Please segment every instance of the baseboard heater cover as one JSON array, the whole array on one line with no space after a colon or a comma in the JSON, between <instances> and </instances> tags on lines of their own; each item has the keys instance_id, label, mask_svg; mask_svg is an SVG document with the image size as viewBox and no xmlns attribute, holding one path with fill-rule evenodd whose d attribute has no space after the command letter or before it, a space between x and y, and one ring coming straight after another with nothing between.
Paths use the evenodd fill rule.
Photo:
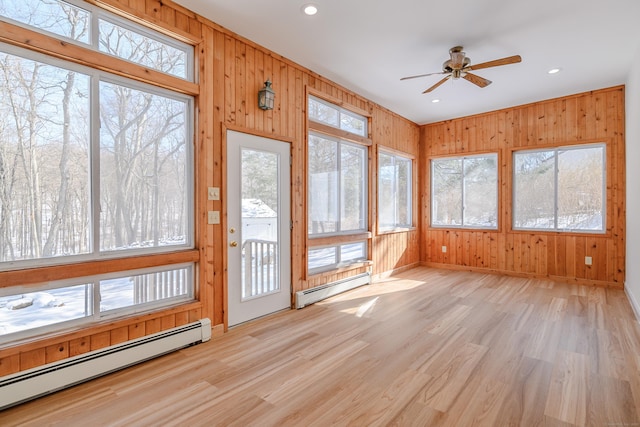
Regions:
<instances>
[{"instance_id":1,"label":"baseboard heater cover","mask_svg":"<svg viewBox=\"0 0 640 427\"><path fill-rule=\"evenodd\" d=\"M211 337L211 321L205 318L199 321L87 353L0 378L0 411L16 405L124 368L194 344L209 341Z\"/></svg>"},{"instance_id":2,"label":"baseboard heater cover","mask_svg":"<svg viewBox=\"0 0 640 427\"><path fill-rule=\"evenodd\" d=\"M306 306L346 291L371 283L371 277L369 273L365 273L347 279L301 291L296 292L296 308L300 309Z\"/></svg>"}]
</instances>

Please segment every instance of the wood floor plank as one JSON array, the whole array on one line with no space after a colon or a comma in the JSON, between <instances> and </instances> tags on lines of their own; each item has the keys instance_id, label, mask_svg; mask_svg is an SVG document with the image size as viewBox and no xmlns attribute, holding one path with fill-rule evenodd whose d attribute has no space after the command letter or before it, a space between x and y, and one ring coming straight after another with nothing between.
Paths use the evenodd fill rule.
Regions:
<instances>
[{"instance_id":1,"label":"wood floor plank","mask_svg":"<svg viewBox=\"0 0 640 427\"><path fill-rule=\"evenodd\" d=\"M432 408L445 413L453 403L470 380L475 368L487 351L486 347L468 343L455 350L453 354L444 356L435 362L424 372L433 377L420 392L423 399L423 403Z\"/></svg>"},{"instance_id":2,"label":"wood floor plank","mask_svg":"<svg viewBox=\"0 0 640 427\"><path fill-rule=\"evenodd\" d=\"M520 361L517 371L511 378L501 409L497 425L506 426L536 426L545 425L544 411L552 373L553 364L535 359L524 357Z\"/></svg>"},{"instance_id":3,"label":"wood floor plank","mask_svg":"<svg viewBox=\"0 0 640 427\"><path fill-rule=\"evenodd\" d=\"M580 426L586 425L587 419L587 407L590 373L589 360L587 356L577 353L561 351L557 355L557 359L555 363L544 412L547 416L555 418L561 421Z\"/></svg>"},{"instance_id":4,"label":"wood floor plank","mask_svg":"<svg viewBox=\"0 0 640 427\"><path fill-rule=\"evenodd\" d=\"M418 267L299 310L282 312L236 327L204 344L193 346L1 412L0 426L166 426L325 426L329 425L382 426L529 426L633 425L640 423L640 328L623 290L564 284L551 281Z\"/></svg>"}]
</instances>

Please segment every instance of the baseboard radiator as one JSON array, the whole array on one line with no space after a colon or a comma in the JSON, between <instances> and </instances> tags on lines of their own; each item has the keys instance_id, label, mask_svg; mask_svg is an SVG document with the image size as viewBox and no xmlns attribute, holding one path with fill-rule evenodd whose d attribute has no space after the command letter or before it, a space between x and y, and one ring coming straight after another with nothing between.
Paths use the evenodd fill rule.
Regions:
<instances>
[{"instance_id":1,"label":"baseboard radiator","mask_svg":"<svg viewBox=\"0 0 640 427\"><path fill-rule=\"evenodd\" d=\"M296 292L296 308L299 309L337 294L371 283L371 277L369 273L365 273L347 279L301 291Z\"/></svg>"},{"instance_id":2,"label":"baseboard radiator","mask_svg":"<svg viewBox=\"0 0 640 427\"><path fill-rule=\"evenodd\" d=\"M211 337L211 323L209 319L203 319L196 322L87 353L0 378L0 411L18 404L118 370L191 345L208 341Z\"/></svg>"}]
</instances>

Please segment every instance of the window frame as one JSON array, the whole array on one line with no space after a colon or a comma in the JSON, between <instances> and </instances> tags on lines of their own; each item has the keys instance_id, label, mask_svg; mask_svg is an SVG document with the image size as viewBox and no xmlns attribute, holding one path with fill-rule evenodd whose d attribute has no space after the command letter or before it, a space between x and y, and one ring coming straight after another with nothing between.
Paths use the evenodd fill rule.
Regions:
<instances>
[{"instance_id":1,"label":"window frame","mask_svg":"<svg viewBox=\"0 0 640 427\"><path fill-rule=\"evenodd\" d=\"M373 144L369 136L371 118L368 113L355 107L345 107L341 100L335 99L307 87L306 94L307 122L305 152L305 186L307 190L306 202L306 221L304 221L304 233L306 237L306 256L303 270L305 279L314 276L332 274L338 271L344 271L364 265L369 265L371 254L370 246L372 235L371 231L372 217L372 198L369 193L373 185L371 181L373 163L370 159ZM363 185L364 198L363 202L365 209L363 216L365 223L363 228L359 230L350 230L337 233L327 233L312 235L308 231L309 221L309 136L312 132L323 138L342 141L353 146L360 146L365 152L363 171L364 180ZM333 247L339 252L341 246L364 241L365 259L350 261L346 263L338 262L334 264L314 269L309 269L309 251L320 248ZM366 128L363 136L314 119L309 113L308 108L311 99L315 100L334 109L347 112L350 116L362 118Z\"/></svg>"},{"instance_id":2,"label":"window frame","mask_svg":"<svg viewBox=\"0 0 640 427\"><path fill-rule=\"evenodd\" d=\"M308 249L307 270L309 275L315 275L361 263L367 262L369 257L368 245L366 240L356 240L342 243L327 245L310 246ZM309 252L316 250L328 249L329 248L335 249L335 257L336 261L333 263L313 268L309 267ZM352 245L355 244L362 244L364 255L362 258L357 258L345 261L343 261L342 250L344 246Z\"/></svg>"},{"instance_id":3,"label":"window frame","mask_svg":"<svg viewBox=\"0 0 640 427\"><path fill-rule=\"evenodd\" d=\"M495 151L486 152L470 154L466 154L459 156L450 156L434 157L429 159L429 170L430 188L429 227L436 229L449 229L472 230L495 231L499 231L501 226L500 215L500 153ZM491 157L495 157L496 171L496 226L484 226L473 225L471 226L465 225L464 217L465 205L465 180L464 159L487 158ZM440 160L462 160L461 199L461 225L442 224L434 224L434 214L433 214L435 194L435 180L433 179L434 171L433 163Z\"/></svg>"},{"instance_id":4,"label":"window frame","mask_svg":"<svg viewBox=\"0 0 640 427\"><path fill-rule=\"evenodd\" d=\"M93 277L99 272L101 276L122 277L137 275L140 270L152 273L178 269L187 264L190 269L187 285L190 297L179 301L174 300L156 305L130 305L123 311L111 312L93 322L85 322L86 318L78 319L79 323L65 323L54 331L39 327L24 336L29 340L46 339L53 331L57 334L71 332L80 326L93 327L164 311L173 307L200 308L198 280L201 268L199 251L195 245L197 241L195 230L198 225L195 214L198 203L194 190L196 186L194 163L197 157L196 132L196 107L199 90L195 49L201 40L186 32L178 32L160 25L147 26L114 11L104 9L95 4L77 0L63 1L90 13L88 31L98 23L98 16L106 16L108 21L142 35L173 47L179 46L188 48L184 66L188 75L186 79L157 69L144 66L93 48L94 44L73 40L67 37L1 16L0 22L9 32L0 44L4 52L89 76L90 88L100 84L100 76L124 83L125 86L171 98L188 98L185 114L185 173L188 197L185 215L188 222L185 232L186 244L153 248L162 250L153 252L134 250L128 252L114 251L109 255L89 257L85 254L52 258L50 262L43 262L43 258L29 265L2 265L0 269L0 295L12 295L19 289L34 291L41 285L63 287L82 282L88 277ZM99 128L95 127L89 131L88 151L100 146ZM98 116L99 99L94 96L89 111L91 122ZM89 178L100 172L95 163L100 159L94 156L88 162ZM93 180L89 190L92 199L99 199L94 192L94 186L99 185L99 178ZM0 348L17 340L13 334L7 344L0 338ZM88 38L97 44L98 36L90 34ZM97 243L93 235L90 242L91 250ZM100 227L96 225L88 232L93 234Z\"/></svg>"},{"instance_id":5,"label":"window frame","mask_svg":"<svg viewBox=\"0 0 640 427\"><path fill-rule=\"evenodd\" d=\"M60 59L19 47L0 42L0 52L5 53L85 75L89 77L90 107L88 123L90 140L88 141L89 155L87 168L89 172L90 186L90 224L87 231L90 235L87 253L0 262L0 272L18 269L35 268L121 258L127 256L152 255L191 249L195 249L195 178L193 168L188 167L194 163L195 155L195 101L193 97L107 72ZM184 102L186 106L185 129L186 140L185 145L186 154L185 161L185 182L187 190L187 203L185 217L188 221L186 225L186 240L185 244L118 250L101 250L99 237L100 229L100 119L99 115L100 105L99 86L101 82L105 82Z\"/></svg>"},{"instance_id":6,"label":"window frame","mask_svg":"<svg viewBox=\"0 0 640 427\"><path fill-rule=\"evenodd\" d=\"M518 232L555 233L577 235L608 235L607 226L608 207L607 202L607 183L609 180L608 174L609 168L608 166L607 141L600 141L598 142L590 142L562 145L558 145L529 149L515 149L511 151L511 163L512 167L511 176L512 189L511 194L511 200L512 212L510 216L511 226L511 231ZM559 173L558 164L558 151L568 151L602 147L602 208L601 212L602 224L602 229L598 230L563 228L558 228L558 177ZM534 228L516 227L516 187L515 182L516 177L515 156L519 153L525 153L546 152L544 151L554 152L554 201L554 228Z\"/></svg>"},{"instance_id":7,"label":"window frame","mask_svg":"<svg viewBox=\"0 0 640 427\"><path fill-rule=\"evenodd\" d=\"M0 15L0 21L4 21L49 37L89 49L97 53L135 64L125 58L100 50L99 43L100 36L99 31L99 21L103 20L112 24L172 47L185 53L185 73L184 77L162 71L154 68L148 67L156 72L190 82L196 82L195 51L194 46L158 31L154 30L87 2L78 0L57 0L85 11L89 14L88 42L87 43L59 34L7 17Z\"/></svg>"},{"instance_id":8,"label":"window frame","mask_svg":"<svg viewBox=\"0 0 640 427\"><path fill-rule=\"evenodd\" d=\"M369 126L367 117L356 112L342 107L342 106L331 102L315 95L311 94L308 95L307 106L310 101L316 102L336 111L338 118L338 124L337 126L331 123L317 119L308 114L308 120L317 123L323 124L339 131L342 131L360 137L367 138L369 133ZM359 119L363 122L364 126L362 134L356 133L342 127L341 125L343 115L345 115L352 118Z\"/></svg>"},{"instance_id":9,"label":"window frame","mask_svg":"<svg viewBox=\"0 0 640 427\"><path fill-rule=\"evenodd\" d=\"M358 229L342 230L341 226L342 202L342 171L340 166L341 162L342 146L352 147L363 151L364 164L361 171L364 177L368 177L369 164L368 157L368 149L360 144L340 138L320 133L310 130L308 133L309 136L313 135L317 137L337 143L337 192L336 196L337 202L337 207L336 207L338 218L336 222L338 230L333 232L319 233L311 234L307 228L307 235L310 240L327 237L349 235L362 233L368 230L369 226L369 190L368 179L363 181L362 194L362 203L364 210L360 219L363 223L363 227ZM307 186L307 199L310 196L309 183ZM306 204L310 205L309 200ZM310 213L308 213L309 217L310 220Z\"/></svg>"},{"instance_id":10,"label":"window frame","mask_svg":"<svg viewBox=\"0 0 640 427\"><path fill-rule=\"evenodd\" d=\"M147 274L160 273L174 270L187 269L187 281L194 282L194 278L197 273L197 267L195 263L180 263L153 268L146 268L86 276L82 276L52 281L34 285L0 288L0 297L9 296L24 293L35 293L76 286L86 285L91 296L87 301L90 305L91 314L78 318L45 325L6 334L0 334L0 346L15 341L67 330L77 327L94 325L106 321L115 320L130 315L138 315L177 305L195 301L195 287L191 287L186 295L166 298L139 304L132 304L128 306L102 311L100 307L101 295L101 281L120 278L124 279Z\"/></svg>"},{"instance_id":11,"label":"window frame","mask_svg":"<svg viewBox=\"0 0 640 427\"><path fill-rule=\"evenodd\" d=\"M378 148L377 165L377 202L378 210L377 224L378 234L382 234L405 231L414 229L415 220L414 209L415 204L414 189L415 163L415 157L409 154L387 148L381 146ZM395 165L396 158L409 163L409 175L407 184L408 188L408 200L407 213L409 220L409 224L400 224L395 220L393 226L381 226L382 222L380 218L381 211L380 206L380 156L383 155L393 157ZM397 196L397 188L398 184L394 177L393 183L394 185L394 194ZM394 215L397 219L397 205L394 209ZM398 202L397 197L394 197L394 206Z\"/></svg>"}]
</instances>

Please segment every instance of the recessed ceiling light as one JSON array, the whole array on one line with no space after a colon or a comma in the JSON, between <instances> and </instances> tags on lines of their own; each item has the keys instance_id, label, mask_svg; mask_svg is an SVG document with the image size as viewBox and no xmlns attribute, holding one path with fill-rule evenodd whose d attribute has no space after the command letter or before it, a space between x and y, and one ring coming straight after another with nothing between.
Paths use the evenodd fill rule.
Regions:
<instances>
[{"instance_id":1,"label":"recessed ceiling light","mask_svg":"<svg viewBox=\"0 0 640 427\"><path fill-rule=\"evenodd\" d=\"M438 103L441 101L438 99L434 99L430 101L433 103Z\"/></svg>"},{"instance_id":2,"label":"recessed ceiling light","mask_svg":"<svg viewBox=\"0 0 640 427\"><path fill-rule=\"evenodd\" d=\"M302 11L307 15L311 16L316 14L318 11L318 7L313 4L307 4L302 7Z\"/></svg>"},{"instance_id":3,"label":"recessed ceiling light","mask_svg":"<svg viewBox=\"0 0 640 427\"><path fill-rule=\"evenodd\" d=\"M555 74L560 72L562 70L559 68L553 68L548 71L548 74Z\"/></svg>"}]
</instances>

